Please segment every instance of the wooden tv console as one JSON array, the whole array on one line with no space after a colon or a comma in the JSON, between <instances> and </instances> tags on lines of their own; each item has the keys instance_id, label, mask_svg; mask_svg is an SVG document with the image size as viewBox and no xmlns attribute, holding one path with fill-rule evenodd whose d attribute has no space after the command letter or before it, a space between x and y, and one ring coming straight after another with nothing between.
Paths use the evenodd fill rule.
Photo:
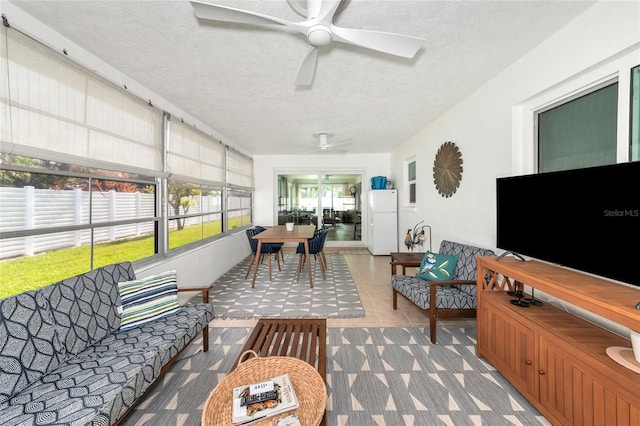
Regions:
<instances>
[{"instance_id":1,"label":"wooden tv console","mask_svg":"<svg viewBox=\"0 0 640 426\"><path fill-rule=\"evenodd\" d=\"M526 285L629 328L640 331L640 311L634 308L640 298L640 290L574 271L536 261L521 261L514 258L478 257L477 264L478 300L477 319L477 356L485 358L503 374L553 425L640 425L640 374L614 361L605 353L608 347L631 347L630 341L547 303L542 306L521 307L513 305L507 292Z\"/></svg>"}]
</instances>

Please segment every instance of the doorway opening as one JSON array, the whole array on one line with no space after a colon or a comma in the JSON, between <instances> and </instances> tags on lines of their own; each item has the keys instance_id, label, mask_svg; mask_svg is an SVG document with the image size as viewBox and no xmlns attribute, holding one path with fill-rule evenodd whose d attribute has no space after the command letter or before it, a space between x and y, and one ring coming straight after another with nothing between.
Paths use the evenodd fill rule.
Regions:
<instances>
[{"instance_id":1,"label":"doorway opening","mask_svg":"<svg viewBox=\"0 0 640 426\"><path fill-rule=\"evenodd\" d=\"M362 242L362 174L354 174L325 172L327 173L295 173L277 174L277 200L276 204L278 224L283 225L288 222L310 225L325 226L330 229L327 235L326 243L346 241Z\"/></svg>"}]
</instances>

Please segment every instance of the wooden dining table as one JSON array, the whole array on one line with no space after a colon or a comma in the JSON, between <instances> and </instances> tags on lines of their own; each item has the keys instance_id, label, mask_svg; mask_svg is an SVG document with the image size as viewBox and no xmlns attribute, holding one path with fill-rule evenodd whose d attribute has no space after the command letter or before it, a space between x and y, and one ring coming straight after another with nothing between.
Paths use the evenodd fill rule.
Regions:
<instances>
[{"instance_id":1,"label":"wooden dining table","mask_svg":"<svg viewBox=\"0 0 640 426\"><path fill-rule=\"evenodd\" d=\"M285 226L273 226L253 236L253 238L258 240L258 244L255 257L255 264L251 287L254 288L257 275L257 271L260 262L262 243L286 243L290 242L297 243L303 243L306 257L307 267L309 274L309 279L310 287L313 288L312 274L310 260L308 240L314 237L315 229L315 225L295 225L292 231L287 231Z\"/></svg>"}]
</instances>

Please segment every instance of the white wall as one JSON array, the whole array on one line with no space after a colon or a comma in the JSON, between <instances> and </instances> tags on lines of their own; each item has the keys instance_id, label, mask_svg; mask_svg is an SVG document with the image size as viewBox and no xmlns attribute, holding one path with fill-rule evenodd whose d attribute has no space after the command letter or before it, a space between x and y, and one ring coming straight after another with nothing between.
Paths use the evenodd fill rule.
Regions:
<instances>
[{"instance_id":1,"label":"white wall","mask_svg":"<svg viewBox=\"0 0 640 426\"><path fill-rule=\"evenodd\" d=\"M415 209L401 208L399 216L400 227L406 229L423 219L433 228L433 249L437 250L442 239L454 240L494 249L496 242L496 218L495 179L500 177L534 172L533 128L533 110L612 77L619 78L619 93L628 95L630 68L640 64L640 2L599 2L475 92L391 153L391 177L402 192L402 162L414 155L417 160L418 201ZM461 150L463 162L462 180L458 191L450 198L444 198L438 194L433 184L432 169L436 151L445 141L453 141ZM622 148L618 156L618 161L627 161L624 148L628 141L628 98L620 101L619 141ZM552 303L627 337L627 330L559 301L551 300Z\"/></svg>"},{"instance_id":2,"label":"white wall","mask_svg":"<svg viewBox=\"0 0 640 426\"><path fill-rule=\"evenodd\" d=\"M629 93L629 67L640 64L640 2L599 2L467 98L391 153L391 177L400 191L404 190L402 183L402 168L404 160L416 155L417 167L418 201L415 209L401 208L399 216L400 228L409 229L422 219L432 227L434 251L442 239L456 240L495 249L495 178L533 171L532 128L521 128L520 123L531 118L531 109L551 101L555 98L588 86L590 81L596 81L620 73L620 93ZM433 183L432 169L436 151L445 141L453 141L461 151L463 162L462 180L456 193L451 198L444 198L438 194ZM628 133L621 132L620 138L628 137Z\"/></svg>"},{"instance_id":3,"label":"white wall","mask_svg":"<svg viewBox=\"0 0 640 426\"><path fill-rule=\"evenodd\" d=\"M199 248L146 267L136 269L136 276L142 278L176 268L178 280L178 286L182 288L204 286L210 285L222 275L251 254L250 249L245 232L239 232ZM186 299L195 295L190 292L185 292Z\"/></svg>"}]
</instances>

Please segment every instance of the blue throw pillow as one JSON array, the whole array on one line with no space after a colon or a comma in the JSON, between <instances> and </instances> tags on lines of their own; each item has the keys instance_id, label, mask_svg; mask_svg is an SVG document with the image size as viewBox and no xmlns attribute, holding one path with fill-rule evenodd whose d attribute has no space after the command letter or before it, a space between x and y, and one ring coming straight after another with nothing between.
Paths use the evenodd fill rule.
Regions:
<instances>
[{"instance_id":1,"label":"blue throw pillow","mask_svg":"<svg viewBox=\"0 0 640 426\"><path fill-rule=\"evenodd\" d=\"M434 253L427 251L424 256L416 276L425 280L434 281L451 280L453 277L458 259L458 256Z\"/></svg>"}]
</instances>

